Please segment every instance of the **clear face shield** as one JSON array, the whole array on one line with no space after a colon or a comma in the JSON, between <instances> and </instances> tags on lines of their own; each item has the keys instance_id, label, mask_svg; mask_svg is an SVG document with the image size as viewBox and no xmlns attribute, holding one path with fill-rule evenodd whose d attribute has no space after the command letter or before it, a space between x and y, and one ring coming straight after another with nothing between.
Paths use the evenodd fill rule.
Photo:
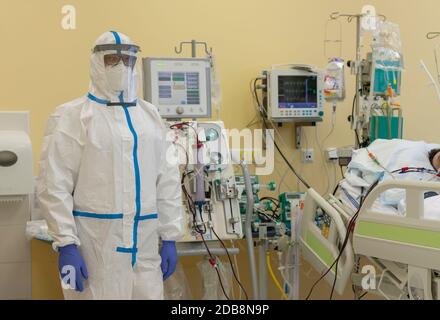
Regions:
<instances>
[{"instance_id":1,"label":"clear face shield","mask_svg":"<svg viewBox=\"0 0 440 320\"><path fill-rule=\"evenodd\" d=\"M117 97L116 101L112 101L107 105L137 105L133 98L137 96L137 72L136 70L137 54L141 49L136 45L118 44L105 44L95 46L94 53L97 53L103 57L104 71L107 91L113 96Z\"/></svg>"}]
</instances>

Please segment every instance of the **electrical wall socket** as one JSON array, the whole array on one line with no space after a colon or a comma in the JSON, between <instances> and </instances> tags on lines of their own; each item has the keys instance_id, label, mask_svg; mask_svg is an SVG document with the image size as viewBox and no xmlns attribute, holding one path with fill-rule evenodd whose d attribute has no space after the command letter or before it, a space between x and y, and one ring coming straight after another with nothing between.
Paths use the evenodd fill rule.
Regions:
<instances>
[{"instance_id":1,"label":"electrical wall socket","mask_svg":"<svg viewBox=\"0 0 440 320\"><path fill-rule=\"evenodd\" d=\"M338 160L338 157L337 148L327 148L326 151L326 156L328 161L331 161Z\"/></svg>"},{"instance_id":2,"label":"electrical wall socket","mask_svg":"<svg viewBox=\"0 0 440 320\"><path fill-rule=\"evenodd\" d=\"M314 161L314 150L312 149L302 149L301 152L302 157L302 162L305 163L310 163Z\"/></svg>"}]
</instances>

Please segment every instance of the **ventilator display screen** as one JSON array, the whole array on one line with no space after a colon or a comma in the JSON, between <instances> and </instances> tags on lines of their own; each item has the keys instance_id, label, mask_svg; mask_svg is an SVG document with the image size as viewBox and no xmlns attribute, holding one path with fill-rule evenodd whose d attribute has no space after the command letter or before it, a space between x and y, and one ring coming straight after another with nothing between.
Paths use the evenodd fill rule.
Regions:
<instances>
[{"instance_id":1,"label":"ventilator display screen","mask_svg":"<svg viewBox=\"0 0 440 320\"><path fill-rule=\"evenodd\" d=\"M318 104L317 85L317 76L278 76L278 107L282 109L295 108L317 108Z\"/></svg>"},{"instance_id":2,"label":"ventilator display screen","mask_svg":"<svg viewBox=\"0 0 440 320\"><path fill-rule=\"evenodd\" d=\"M209 59L195 58L143 58L143 71L144 79L143 83L144 95L145 100L153 104L158 110L161 116L167 119L200 118L211 118L211 62Z\"/></svg>"},{"instance_id":3,"label":"ventilator display screen","mask_svg":"<svg viewBox=\"0 0 440 320\"><path fill-rule=\"evenodd\" d=\"M199 73L195 72L158 72L159 105L200 105L200 78Z\"/></svg>"}]
</instances>

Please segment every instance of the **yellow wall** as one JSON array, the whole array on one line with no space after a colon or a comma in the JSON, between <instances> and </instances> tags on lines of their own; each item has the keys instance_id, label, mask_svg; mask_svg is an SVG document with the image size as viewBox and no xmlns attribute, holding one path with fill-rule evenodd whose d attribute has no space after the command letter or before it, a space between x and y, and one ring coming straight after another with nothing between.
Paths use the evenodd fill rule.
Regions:
<instances>
[{"instance_id":1,"label":"yellow wall","mask_svg":"<svg viewBox=\"0 0 440 320\"><path fill-rule=\"evenodd\" d=\"M278 63L306 63L322 66L326 63L323 51L324 27L330 12L338 10L344 12L358 12L363 4L370 3L391 20L400 24L404 48L406 69L404 76L401 101L404 108L406 138L436 141L440 106L419 67L418 60L423 57L434 70L433 48L437 42L425 40L427 31L440 30L438 19L440 4L439 0L371 0L366 2L359 0L271 0L226 0L218 1L196 0L72 0L68 1L52 0L31 1L27 0L3 1L0 13L0 37L2 41L1 63L2 67L0 98L0 110L31 110L32 139L35 159L39 158L41 142L47 118L57 105L86 93L88 86L88 70L90 50L96 37L104 31L114 29L126 33L141 46L143 56L173 56L173 48L179 41L195 39L208 41L214 49L222 82L223 102L221 117L229 128L242 128L250 121L254 114L248 82L262 70ZM346 120L350 110L354 78L347 73L348 99L338 107L336 132L327 140L326 146L341 146L353 143L354 139ZM302 166L304 175L320 191L325 190L324 173L318 155L315 164ZM343 58L354 58L355 25L341 20L343 31ZM61 28L61 7L66 4L74 5L77 10L77 30L66 31ZM290 125L281 129L291 148L286 151L290 159L299 166L299 154L293 150L294 132ZM318 128L320 137L324 137L329 131L329 116ZM308 145L314 147L317 155L313 128L306 129ZM296 180L290 175L286 180L290 190L296 190ZM276 167L281 172L285 172L285 167L279 160ZM41 261L41 254L34 254L34 261ZM270 178L279 180L278 174Z\"/></svg>"}]
</instances>

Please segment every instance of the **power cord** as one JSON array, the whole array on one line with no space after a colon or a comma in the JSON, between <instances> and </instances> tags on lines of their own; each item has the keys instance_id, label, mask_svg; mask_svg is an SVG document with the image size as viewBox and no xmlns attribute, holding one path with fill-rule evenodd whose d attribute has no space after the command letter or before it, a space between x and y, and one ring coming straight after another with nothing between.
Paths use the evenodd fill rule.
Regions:
<instances>
[{"instance_id":1,"label":"power cord","mask_svg":"<svg viewBox=\"0 0 440 320\"><path fill-rule=\"evenodd\" d=\"M278 145L275 141L275 138L270 134L271 139L274 143L275 147L289 168L294 174L304 185L309 190L310 186L305 180L295 169L290 163L285 156ZM262 79L256 78L253 83L253 95L258 106L258 110L260 114L260 116L263 121L263 128L268 130L268 126L266 120L267 112L265 116L265 113L264 109L262 106L258 97L256 85L256 82Z\"/></svg>"},{"instance_id":2,"label":"power cord","mask_svg":"<svg viewBox=\"0 0 440 320\"><path fill-rule=\"evenodd\" d=\"M191 196L188 192L185 185L185 179L189 173L185 172L182 175L181 186L182 190L187 200L189 210L190 210L193 217L193 221L194 229L200 236L209 256L209 261L215 270L218 278L219 283L223 293L227 300L230 300L230 298L226 292L223 283L216 261L216 257L212 254L206 241L204 235L206 232L206 225L203 225L204 229L200 229L198 223L197 225L196 216L197 214L195 205L193 200Z\"/></svg>"},{"instance_id":3,"label":"power cord","mask_svg":"<svg viewBox=\"0 0 440 320\"><path fill-rule=\"evenodd\" d=\"M215 231L213 227L211 227L211 229L216 237L219 241L224 249L226 253L231 266L231 269L235 280L244 294L245 295L245 299L248 300L248 295L242 284L239 279L237 275L231 258L227 248L223 242Z\"/></svg>"}]
</instances>

